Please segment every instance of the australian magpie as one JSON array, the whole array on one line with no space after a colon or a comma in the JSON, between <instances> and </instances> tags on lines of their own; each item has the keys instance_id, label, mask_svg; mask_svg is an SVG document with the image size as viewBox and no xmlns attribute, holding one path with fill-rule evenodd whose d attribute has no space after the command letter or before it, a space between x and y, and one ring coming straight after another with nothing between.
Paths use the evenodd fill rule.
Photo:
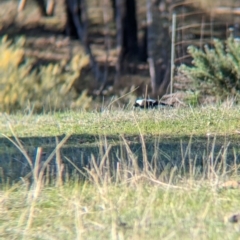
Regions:
<instances>
[{"instance_id":1,"label":"australian magpie","mask_svg":"<svg viewBox=\"0 0 240 240\"><path fill-rule=\"evenodd\" d=\"M134 107L138 107L147 109L150 108L165 107L173 107L173 105L170 105L166 103L161 102L157 100L151 99L140 99L136 100L136 101L134 105Z\"/></svg>"}]
</instances>

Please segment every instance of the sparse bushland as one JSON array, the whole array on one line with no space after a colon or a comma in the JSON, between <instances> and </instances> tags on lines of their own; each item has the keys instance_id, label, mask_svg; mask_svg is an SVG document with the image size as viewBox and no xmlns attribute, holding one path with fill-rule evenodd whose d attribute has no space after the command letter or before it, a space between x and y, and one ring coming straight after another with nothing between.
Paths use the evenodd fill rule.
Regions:
<instances>
[{"instance_id":1,"label":"sparse bushland","mask_svg":"<svg viewBox=\"0 0 240 240\"><path fill-rule=\"evenodd\" d=\"M22 114L14 115L0 114L0 127L2 135L0 150L1 167L0 172L0 239L48 239L52 238L65 239L201 239L234 239L239 237L239 223L229 223L229 216L239 212L240 195L239 188L239 148L232 148L233 159L229 159L228 140L239 141L239 107L231 104L196 108L173 109L142 111L122 110L112 111L110 104L101 112L70 111L62 112L54 111L61 105L55 105L52 112L46 115ZM80 135L73 147L99 145L99 153L97 157L88 149L88 164L80 168L75 165L81 154L71 150L71 157L62 154L68 137L60 141L56 138L56 149L51 153L42 153L53 143L47 139L43 144L42 136L59 136L65 134ZM20 78L22 84L29 78L24 90L21 86L15 90L20 96L26 89L31 93L32 81L36 77L41 90L50 93L55 91L50 82L42 85L40 75L53 81L61 69L60 65L51 65L40 68L40 72L34 70L27 73L27 78ZM209 151L195 152L190 140L188 146L170 156L163 152L158 139L168 140L173 136L178 137L179 144L187 137L194 141L198 136L205 137ZM13 79L21 75L25 65L23 53L4 41L14 58L1 66ZM11 184L4 164L14 167L14 163L23 161L16 153L16 149L26 159L21 169L30 169L28 174ZM214 136L225 138L220 150L216 153ZM148 157L147 141L154 138L158 141L151 143L153 148L152 158ZM140 146L141 159L130 145L137 142ZM63 80L63 84L54 82L58 89L68 89L68 85ZM33 95L31 101L36 104L40 99L44 103L40 108L48 104L43 98L35 99ZM118 143L120 150L113 155L111 148ZM9 111L17 103L13 101L4 110ZM177 153L181 160L176 164L174 157ZM96 136L106 136L103 141L97 140ZM5 145L8 136L14 137ZM29 153L30 149L35 151L34 157ZM23 101L22 108L27 103ZM56 75L51 74L56 70ZM164 162L164 156L168 161ZM75 171L69 171L70 167ZM10 96L10 91L6 96Z\"/></svg>"},{"instance_id":2,"label":"sparse bushland","mask_svg":"<svg viewBox=\"0 0 240 240\"><path fill-rule=\"evenodd\" d=\"M240 42L230 36L224 43L219 40L215 39L212 48L206 45L203 50L193 46L189 46L189 53L193 59L193 67L182 65L179 69L179 74L193 81L194 85L194 90L196 91L199 98L204 98L207 96L211 96L215 98L215 102L226 100L228 97L236 99L236 102L239 98L240 84Z\"/></svg>"},{"instance_id":3,"label":"sparse bushland","mask_svg":"<svg viewBox=\"0 0 240 240\"><path fill-rule=\"evenodd\" d=\"M2 170L0 177L7 181L1 181L0 190L0 237L6 239L22 238L27 239L47 239L51 238L68 239L188 239L234 239L239 237L239 223L229 223L229 217L238 212L240 199L239 182L239 148L234 149L233 158L230 162L228 144L223 144L219 151L215 153L215 140L210 138L208 151L200 153L195 152L190 141L187 147L178 153L181 159L179 163L174 164L174 160L169 155L167 163L157 157L165 155L160 144L153 142L153 159L148 159L147 139L146 134L157 132L155 136L170 138L172 133L182 136L189 135L194 129L195 136L200 135L212 134L215 128L214 135L230 135L239 130L239 108L221 107L179 109L129 112L120 110L116 112L106 111L102 113L70 112L36 116L12 116L2 115L1 124L11 123L12 131L4 132L15 137L9 145L14 143L25 157L31 170L28 175L11 186ZM121 136L120 150L114 156L110 150L117 140L103 137L102 141L94 139L95 144L99 145L99 154L96 158L90 151L88 164L81 168L77 168L75 160L81 156L73 153L66 159L63 153L64 147L67 143L68 137L56 141L55 150L44 157L41 141L29 143L37 149L34 158L29 157L29 152L25 151L26 143L17 136L39 136L60 135L69 129L76 130L80 127L79 133L98 134L107 136L111 133L116 137ZM138 138L132 140L140 142L141 160L131 148L131 141L130 134L138 134ZM60 132L50 131L53 126L58 123ZM203 156L201 165L196 161L199 153ZM76 170L70 172L65 160ZM11 155L17 162L20 158ZM186 128L182 125L186 120ZM86 139L86 145L90 139Z\"/></svg>"},{"instance_id":4,"label":"sparse bushland","mask_svg":"<svg viewBox=\"0 0 240 240\"><path fill-rule=\"evenodd\" d=\"M70 63L63 62L59 63L37 66L35 60L25 57L24 48L25 41L24 37L19 38L18 41L14 42L7 39L5 35L0 41L0 111L13 112L19 110L26 110L38 112L54 110L72 109L76 108L87 109L92 99L86 95L86 90L79 96L74 87L74 85L80 77L82 67L88 64L88 57L84 55L80 54L73 57Z\"/></svg>"}]
</instances>

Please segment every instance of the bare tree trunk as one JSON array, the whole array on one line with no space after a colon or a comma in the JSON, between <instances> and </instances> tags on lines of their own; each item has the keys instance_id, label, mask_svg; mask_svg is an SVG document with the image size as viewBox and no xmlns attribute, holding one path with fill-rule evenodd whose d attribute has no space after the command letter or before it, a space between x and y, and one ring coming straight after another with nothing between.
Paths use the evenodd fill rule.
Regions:
<instances>
[{"instance_id":1,"label":"bare tree trunk","mask_svg":"<svg viewBox=\"0 0 240 240\"><path fill-rule=\"evenodd\" d=\"M155 61L156 63L156 58L154 50L156 49L156 39L154 27L153 6L152 0L147 0L147 43L148 55L149 71L151 79L151 82L152 92L154 96L156 93L157 87L156 70Z\"/></svg>"},{"instance_id":2,"label":"bare tree trunk","mask_svg":"<svg viewBox=\"0 0 240 240\"><path fill-rule=\"evenodd\" d=\"M85 52L89 55L90 59L90 62L92 70L95 76L95 78L98 82L102 82L103 78L98 65L92 53L90 46L88 42L88 36L87 31L88 27L87 16L87 9L86 5L85 0L67 0L67 4L70 12L71 14L72 20L76 29L79 40L82 42Z\"/></svg>"},{"instance_id":3,"label":"bare tree trunk","mask_svg":"<svg viewBox=\"0 0 240 240\"><path fill-rule=\"evenodd\" d=\"M128 60L135 60L138 56L138 47L137 28L136 9L136 5L135 0L125 0L125 13L123 17L123 46L124 56L122 57L127 57Z\"/></svg>"},{"instance_id":4,"label":"bare tree trunk","mask_svg":"<svg viewBox=\"0 0 240 240\"><path fill-rule=\"evenodd\" d=\"M123 25L124 7L124 0L116 0L115 5L115 13L116 23L117 37L116 35L117 41L117 57L116 70L115 83L118 83L120 78L122 64L123 50Z\"/></svg>"},{"instance_id":5,"label":"bare tree trunk","mask_svg":"<svg viewBox=\"0 0 240 240\"><path fill-rule=\"evenodd\" d=\"M110 0L105 0L103 1L102 10L103 15L104 31L104 43L106 54L106 58L104 68L103 81L102 85L99 90L99 94L102 91L107 81L108 76L109 60L109 54L111 46L110 31L110 27L109 25L112 20L112 15L109 10L110 10L111 7Z\"/></svg>"},{"instance_id":6,"label":"bare tree trunk","mask_svg":"<svg viewBox=\"0 0 240 240\"><path fill-rule=\"evenodd\" d=\"M138 46L137 31L136 8L135 0L113 0L113 5L115 12L115 17L117 33L117 51L118 57L116 65L116 75L115 82L116 84L119 80L122 70L123 61L127 60L127 62L136 60L138 56Z\"/></svg>"},{"instance_id":7,"label":"bare tree trunk","mask_svg":"<svg viewBox=\"0 0 240 240\"><path fill-rule=\"evenodd\" d=\"M52 16L54 11L55 4L55 0L48 0L46 10L46 12L48 16Z\"/></svg>"},{"instance_id":8,"label":"bare tree trunk","mask_svg":"<svg viewBox=\"0 0 240 240\"><path fill-rule=\"evenodd\" d=\"M169 23L168 17L168 13L164 11L166 11L167 7L164 7L162 11L160 7L165 6L167 1L165 0L153 1L155 0L147 0L147 45L149 68L151 80L152 94L155 97L163 95L166 91L169 81L170 76L169 72L170 50L171 45L170 44L171 40L168 31L168 25L165 23Z\"/></svg>"},{"instance_id":9,"label":"bare tree trunk","mask_svg":"<svg viewBox=\"0 0 240 240\"><path fill-rule=\"evenodd\" d=\"M26 4L26 0L20 0L18 6L18 10L19 12L23 10Z\"/></svg>"}]
</instances>

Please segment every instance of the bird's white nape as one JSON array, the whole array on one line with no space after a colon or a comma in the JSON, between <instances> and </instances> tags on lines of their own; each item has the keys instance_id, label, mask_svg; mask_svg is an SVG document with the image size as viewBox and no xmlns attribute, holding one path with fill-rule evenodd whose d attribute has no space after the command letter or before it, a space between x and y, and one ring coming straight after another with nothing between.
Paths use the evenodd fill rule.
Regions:
<instances>
[{"instance_id":1,"label":"bird's white nape","mask_svg":"<svg viewBox=\"0 0 240 240\"><path fill-rule=\"evenodd\" d=\"M135 101L137 102L136 103L140 105L142 105L144 100L145 99L139 99Z\"/></svg>"},{"instance_id":2,"label":"bird's white nape","mask_svg":"<svg viewBox=\"0 0 240 240\"><path fill-rule=\"evenodd\" d=\"M136 103L140 105L142 105L144 101L145 102L148 102L151 103L149 102L154 103L156 102L156 100L150 99L139 99L135 101L137 102Z\"/></svg>"}]
</instances>

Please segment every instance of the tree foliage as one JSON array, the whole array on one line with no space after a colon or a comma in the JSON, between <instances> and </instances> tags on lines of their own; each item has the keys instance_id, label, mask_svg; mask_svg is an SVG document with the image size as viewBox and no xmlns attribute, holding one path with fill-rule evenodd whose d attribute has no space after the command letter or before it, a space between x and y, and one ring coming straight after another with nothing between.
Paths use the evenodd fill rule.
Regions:
<instances>
[{"instance_id":1,"label":"tree foliage","mask_svg":"<svg viewBox=\"0 0 240 240\"><path fill-rule=\"evenodd\" d=\"M203 93L206 91L212 95L214 95L223 100L227 97L231 96L235 96L239 94L240 88L240 42L232 37L229 37L225 43L219 40L215 39L212 47L205 46L203 50L193 46L190 46L188 49L189 54L193 57L193 67L182 65L179 69L180 73L184 74L188 78L192 80L196 83L197 88Z\"/></svg>"}]
</instances>

